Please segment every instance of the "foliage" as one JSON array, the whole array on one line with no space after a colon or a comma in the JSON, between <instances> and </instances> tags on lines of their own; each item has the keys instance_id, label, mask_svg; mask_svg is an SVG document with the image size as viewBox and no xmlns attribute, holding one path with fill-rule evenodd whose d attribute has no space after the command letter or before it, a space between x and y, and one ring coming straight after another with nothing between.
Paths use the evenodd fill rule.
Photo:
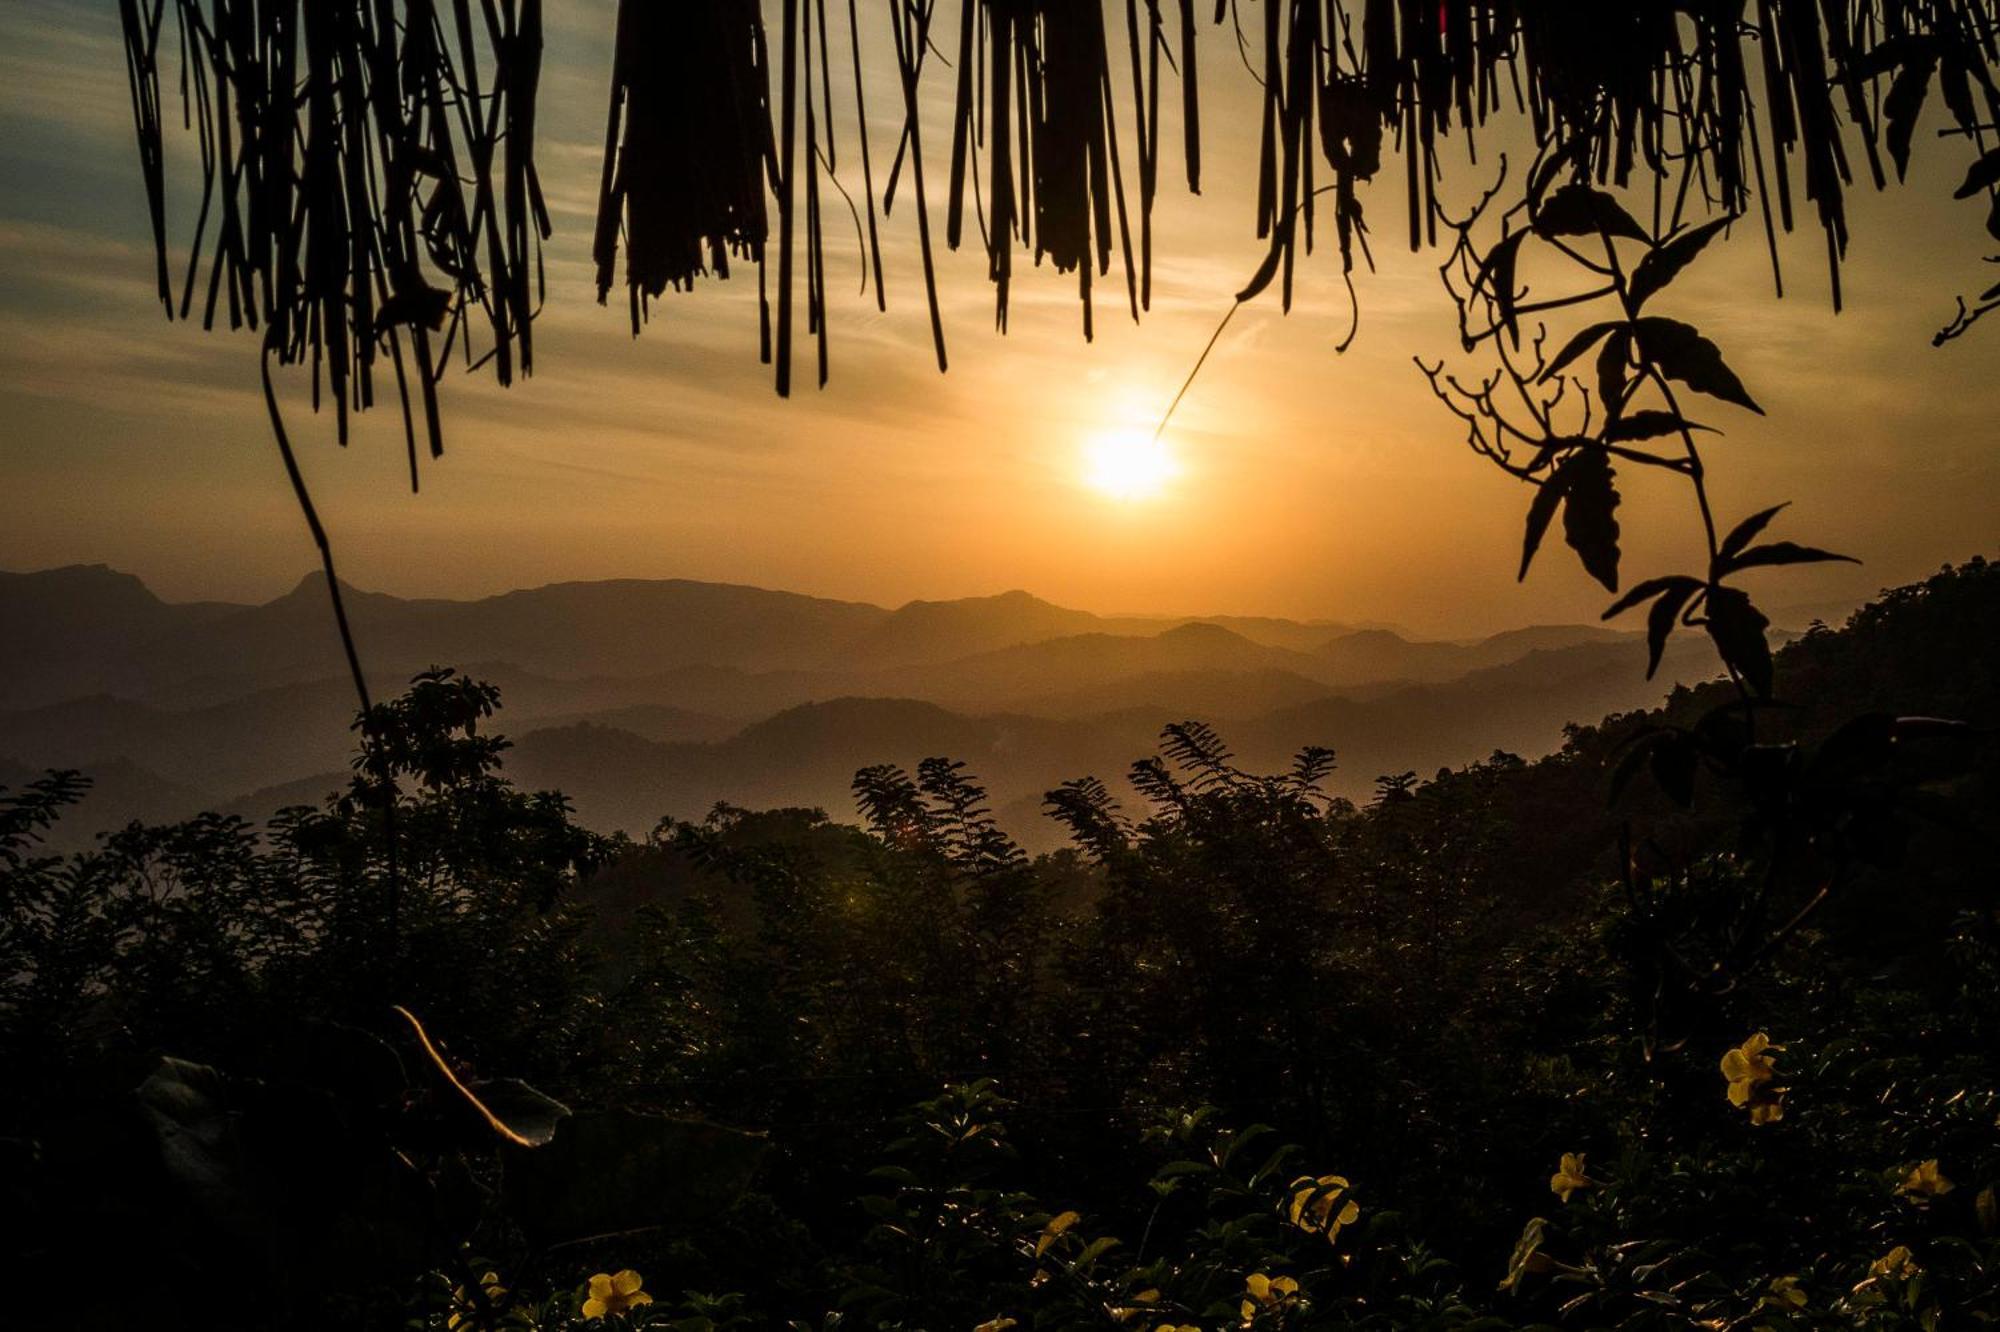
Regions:
<instances>
[{"instance_id":1,"label":"foliage","mask_svg":"<svg viewBox=\"0 0 2000 1332\"><path fill-rule=\"evenodd\" d=\"M58 774L0 803L1 929L8 1197L32 1242L9 1277L25 1325L677 1327L1948 1327L2000 1300L1996 1046L2000 936L1986 864L1996 809L1991 742L1886 731L1894 759L1814 837L1844 836L1842 892L1792 930L1747 923L1769 880L1756 793L1701 776L1690 809L1637 782L1591 817L1632 737L1697 726L1735 686L1681 692L1662 711L1575 730L1564 753L1532 765L1506 755L1425 781L1390 774L1365 808L1318 794L1334 756L1315 750L1275 777L1243 772L1209 727L1175 726L1134 774L1148 807L1131 815L1088 780L1050 793L1078 848L1029 861L998 830L964 769L943 760L856 777L865 830L811 812L730 810L615 845L576 829L558 797L508 787L488 688L436 671L362 719L351 787L256 830L224 818L122 833L68 861L37 854L35 839L81 784ZM1823 756L1855 713L1952 710L1991 734L1997 583L1974 561L1777 652L1776 677L1813 699L1766 739ZM91 1281L111 1254L125 1279Z\"/></svg>"}]
</instances>

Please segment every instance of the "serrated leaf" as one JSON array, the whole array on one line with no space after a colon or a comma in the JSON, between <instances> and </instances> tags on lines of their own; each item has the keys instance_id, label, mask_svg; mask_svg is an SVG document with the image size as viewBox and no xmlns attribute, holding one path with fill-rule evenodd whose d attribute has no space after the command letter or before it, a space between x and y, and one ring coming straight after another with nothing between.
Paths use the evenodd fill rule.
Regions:
<instances>
[{"instance_id":1,"label":"serrated leaf","mask_svg":"<svg viewBox=\"0 0 2000 1332\"><path fill-rule=\"evenodd\" d=\"M1619 529L1614 513L1619 502L1608 454L1594 448L1573 453L1557 470L1563 481L1563 505L1565 540L1577 553L1587 572L1614 593L1618 586Z\"/></svg>"},{"instance_id":2,"label":"serrated leaf","mask_svg":"<svg viewBox=\"0 0 2000 1332\"><path fill-rule=\"evenodd\" d=\"M1675 413L1649 409L1611 420L1606 427L1602 436L1607 443L1632 442L1677 433L1683 430L1706 430L1710 428L1686 420Z\"/></svg>"},{"instance_id":3,"label":"serrated leaf","mask_svg":"<svg viewBox=\"0 0 2000 1332\"><path fill-rule=\"evenodd\" d=\"M1523 547L1523 553L1517 580L1524 580L1549 524L1562 500L1564 480L1560 471L1555 475L1538 485L1527 516Z\"/></svg>"},{"instance_id":4,"label":"serrated leaf","mask_svg":"<svg viewBox=\"0 0 2000 1332\"><path fill-rule=\"evenodd\" d=\"M1585 328L1571 338L1542 372L1539 378L1544 382L1554 378L1604 336L1620 326L1617 321L1605 321Z\"/></svg>"},{"instance_id":5,"label":"serrated leaf","mask_svg":"<svg viewBox=\"0 0 2000 1332\"><path fill-rule=\"evenodd\" d=\"M1537 233L1545 237L1606 234L1650 243L1652 238L1612 195L1579 182L1562 186L1534 212L1532 225Z\"/></svg>"},{"instance_id":6,"label":"serrated leaf","mask_svg":"<svg viewBox=\"0 0 2000 1332\"><path fill-rule=\"evenodd\" d=\"M1707 629L1725 663L1746 682L1758 697L1768 698L1771 692L1773 671L1771 652L1766 633L1768 619L1754 607L1747 594L1737 589L1710 584L1705 601Z\"/></svg>"},{"instance_id":7,"label":"serrated leaf","mask_svg":"<svg viewBox=\"0 0 2000 1332\"><path fill-rule=\"evenodd\" d=\"M1718 556L1726 561L1740 551L1765 528L1776 515L1788 506L1788 502L1770 507L1747 518L1730 531L1718 548Z\"/></svg>"},{"instance_id":8,"label":"serrated leaf","mask_svg":"<svg viewBox=\"0 0 2000 1332\"><path fill-rule=\"evenodd\" d=\"M1763 411L1750 396L1737 375L1724 363L1719 348L1687 323L1657 316L1638 319L1635 327L1641 356L1654 363L1665 377L1679 380L1698 392L1740 405L1761 415Z\"/></svg>"},{"instance_id":9,"label":"serrated leaf","mask_svg":"<svg viewBox=\"0 0 2000 1332\"><path fill-rule=\"evenodd\" d=\"M1954 199L1965 199L2000 182L2000 147L1995 147L1973 162L1968 169L1965 179L1955 192Z\"/></svg>"},{"instance_id":10,"label":"serrated leaf","mask_svg":"<svg viewBox=\"0 0 2000 1332\"><path fill-rule=\"evenodd\" d=\"M1900 180L1905 177L1915 128L1937 63L1936 53L1927 50L1910 57L1904 64L1893 82L1883 105L1888 146Z\"/></svg>"},{"instance_id":11,"label":"serrated leaf","mask_svg":"<svg viewBox=\"0 0 2000 1332\"><path fill-rule=\"evenodd\" d=\"M1719 233L1736 219L1732 216L1713 220L1669 238L1642 258L1633 273L1628 289L1632 308L1636 311L1650 297L1666 287L1701 251Z\"/></svg>"},{"instance_id":12,"label":"serrated leaf","mask_svg":"<svg viewBox=\"0 0 2000 1332\"><path fill-rule=\"evenodd\" d=\"M1777 566L1821 562L1843 562L1860 563L1855 558L1787 541L1769 543L1746 550L1725 561L1721 572L1727 573L1754 567Z\"/></svg>"}]
</instances>

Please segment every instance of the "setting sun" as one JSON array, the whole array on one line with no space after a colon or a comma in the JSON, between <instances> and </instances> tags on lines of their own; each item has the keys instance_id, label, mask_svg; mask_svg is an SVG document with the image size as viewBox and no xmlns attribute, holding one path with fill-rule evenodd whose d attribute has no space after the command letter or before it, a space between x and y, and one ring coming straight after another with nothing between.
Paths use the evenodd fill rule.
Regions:
<instances>
[{"instance_id":1,"label":"setting sun","mask_svg":"<svg viewBox=\"0 0 2000 1332\"><path fill-rule=\"evenodd\" d=\"M1085 455L1085 478L1092 488L1111 498L1126 501L1149 499L1159 495L1178 470L1170 453L1162 441L1142 430L1125 429L1100 433L1089 442Z\"/></svg>"}]
</instances>

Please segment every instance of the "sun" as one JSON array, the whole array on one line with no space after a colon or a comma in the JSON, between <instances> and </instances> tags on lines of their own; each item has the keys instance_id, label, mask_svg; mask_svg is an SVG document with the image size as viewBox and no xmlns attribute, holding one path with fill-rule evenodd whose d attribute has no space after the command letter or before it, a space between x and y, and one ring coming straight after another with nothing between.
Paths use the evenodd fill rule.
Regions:
<instances>
[{"instance_id":1,"label":"sun","mask_svg":"<svg viewBox=\"0 0 2000 1332\"><path fill-rule=\"evenodd\" d=\"M1091 487L1109 498L1129 502L1156 498L1178 471L1167 445L1144 430L1120 429L1100 432L1088 442L1084 455L1085 479Z\"/></svg>"}]
</instances>

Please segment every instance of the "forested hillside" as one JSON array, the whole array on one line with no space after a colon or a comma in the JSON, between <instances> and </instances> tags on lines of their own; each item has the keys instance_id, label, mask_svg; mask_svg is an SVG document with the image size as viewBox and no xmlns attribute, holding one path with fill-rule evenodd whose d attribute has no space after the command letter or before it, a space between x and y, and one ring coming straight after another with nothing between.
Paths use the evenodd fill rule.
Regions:
<instances>
[{"instance_id":1,"label":"forested hillside","mask_svg":"<svg viewBox=\"0 0 2000 1332\"><path fill-rule=\"evenodd\" d=\"M1977 559L1807 634L1777 655L1777 707L1746 717L1726 685L1676 690L1665 707L1571 729L1562 751L1532 764L1506 754L1437 774L1375 773L1365 802L1325 794L1347 756L1310 748L1268 777L1231 756L1227 729L1170 725L1120 801L1082 771L1045 800L1071 846L1031 859L994 825L973 771L944 758L852 777L864 828L806 809L722 808L631 841L584 831L561 796L513 787L492 687L434 672L364 719L348 787L257 828L228 817L126 831L68 860L39 850L77 784L51 775L0 802L0 1018L7 1197L23 1236L8 1289L25 1317L79 1326L560 1326L604 1317L672 1327L1651 1327L1958 1327L2000 1306L2000 914L1993 899L2000 676L2000 574Z\"/></svg>"}]
</instances>

